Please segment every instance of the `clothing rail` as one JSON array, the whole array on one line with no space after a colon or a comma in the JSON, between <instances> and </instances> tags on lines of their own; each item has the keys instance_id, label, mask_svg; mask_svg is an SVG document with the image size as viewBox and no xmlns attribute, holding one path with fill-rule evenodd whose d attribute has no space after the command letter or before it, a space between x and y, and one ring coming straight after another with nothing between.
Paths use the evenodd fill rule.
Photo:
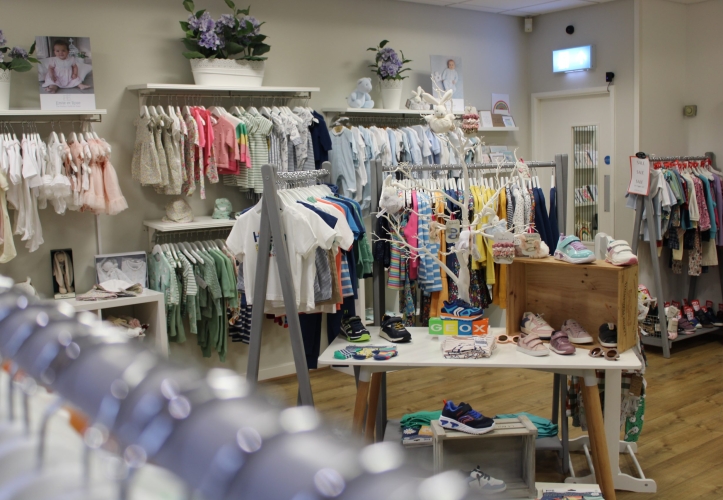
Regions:
<instances>
[{"instance_id":1,"label":"clothing rail","mask_svg":"<svg viewBox=\"0 0 723 500\"><path fill-rule=\"evenodd\" d=\"M568 154L558 154L553 161L533 161L524 163L529 167L554 167L555 183L558 190L557 201L559 230L567 233L566 224L567 191L568 179ZM385 270L383 264L375 259L373 266L373 297L374 325L379 327L386 307L385 302L386 291L385 280ZM371 212L375 213L379 211L378 205L385 173L391 171L379 160L374 161L370 170L371 176ZM382 374L376 426L376 441L383 441L387 421L386 380L386 374ZM459 170L462 165L413 165L411 170ZM499 164L476 164L483 168L497 168ZM511 167L515 167L514 163L506 162ZM372 227L372 231L376 228Z\"/></svg>"},{"instance_id":2,"label":"clothing rail","mask_svg":"<svg viewBox=\"0 0 723 500\"><path fill-rule=\"evenodd\" d=\"M298 171L282 171L276 172L276 178L284 180L296 180L315 179L327 176L330 174L330 162L324 162L323 167L329 165L329 168L323 168L318 170Z\"/></svg>"},{"instance_id":3,"label":"clothing rail","mask_svg":"<svg viewBox=\"0 0 723 500\"><path fill-rule=\"evenodd\" d=\"M462 164L436 164L434 165L418 165L398 166L384 165L382 172L389 172L406 169L414 171L429 171L458 170L462 169ZM500 163L475 163L466 165L468 169L475 169L480 170L484 169L513 168L518 164L511 162L502 162ZM523 162L527 167L534 168L558 167L559 165L553 161L546 162L542 161Z\"/></svg>"},{"instance_id":4,"label":"clothing rail","mask_svg":"<svg viewBox=\"0 0 723 500\"><path fill-rule=\"evenodd\" d=\"M658 302L658 317L660 324L660 338L648 335L642 336L642 342L647 345L653 345L661 347L665 358L670 358L673 341L669 340L667 336L667 319L663 305L665 299L660 268L660 261L657 250L657 241L662 239L658 225L651 223L651 219L647 218L645 222L648 229L651 259L653 269L654 287ZM636 202L634 228L631 245L633 253L637 255L640 238L640 231L642 223L643 212L650 214L655 213L652 201L650 196L638 195ZM717 170L714 153L708 152L702 156L670 156L660 157L648 155L648 160L652 162L679 161L697 161L710 160L713 168ZM691 275L687 299L692 300L696 292L697 277ZM719 277L723 292L723 253L716 246L719 262ZM704 329L690 335L680 335L676 338L675 342L702 334L710 332L710 329Z\"/></svg>"},{"instance_id":5,"label":"clothing rail","mask_svg":"<svg viewBox=\"0 0 723 500\"><path fill-rule=\"evenodd\" d=\"M327 432L318 415L310 408L283 409L265 396L256 394L243 378L231 370L215 369L208 371L186 364L172 363L90 314L78 315L63 301L42 301L12 288L12 280L0 276L0 358L10 363L8 392L2 399L9 402L6 414L12 422L19 412L29 439L36 439L37 464L32 472L14 474L11 492L35 499L78 496L77 484L85 484L90 499L92 486L116 484L119 500L131 498L134 473L148 462L173 472L189 489L187 498L218 500L249 498L284 500L296 495L303 498L336 497L344 500L381 499L393 498L422 499L421 491L457 491L466 484L448 474L422 482L425 472L388 461L389 451L387 444L368 447L363 452ZM93 475L87 461L83 473L69 473L47 458L58 446L48 442L47 422L67 402L89 419L86 441L87 454L108 442L129 468L117 482ZM30 385L11 380L22 369L25 382L35 381L59 397L44 410L43 421L31 427L29 408L32 393L19 390ZM42 495L36 482L55 486ZM12 404L22 397L23 405ZM284 471L283 480L279 480L279 471Z\"/></svg>"},{"instance_id":6,"label":"clothing rail","mask_svg":"<svg viewBox=\"0 0 723 500\"><path fill-rule=\"evenodd\" d=\"M0 118L0 125L5 124L27 124L31 125L38 124L47 124L72 123L84 124L89 122L98 123L102 122L102 115L89 112L88 115L81 115L84 117L80 119L76 116L74 118L70 118L48 119L48 117L53 115L43 115L41 120L35 119L31 116L29 116L23 119L19 119L9 120Z\"/></svg>"}]
</instances>

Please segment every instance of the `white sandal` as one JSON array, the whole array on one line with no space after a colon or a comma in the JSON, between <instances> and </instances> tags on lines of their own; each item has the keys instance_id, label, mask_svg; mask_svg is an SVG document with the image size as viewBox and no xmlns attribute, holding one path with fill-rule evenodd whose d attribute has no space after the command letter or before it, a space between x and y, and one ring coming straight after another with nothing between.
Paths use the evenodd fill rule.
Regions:
<instances>
[{"instance_id":1,"label":"white sandal","mask_svg":"<svg viewBox=\"0 0 723 500\"><path fill-rule=\"evenodd\" d=\"M617 266L626 266L633 265L638 263L638 259L635 255L626 241L622 240L613 240L608 244L606 256L605 260L610 263Z\"/></svg>"}]
</instances>

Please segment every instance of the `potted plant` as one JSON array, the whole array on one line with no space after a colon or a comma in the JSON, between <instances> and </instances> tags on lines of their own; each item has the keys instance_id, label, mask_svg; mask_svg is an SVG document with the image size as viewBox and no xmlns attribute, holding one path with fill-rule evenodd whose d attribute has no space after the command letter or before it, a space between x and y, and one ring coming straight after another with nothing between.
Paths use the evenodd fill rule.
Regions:
<instances>
[{"instance_id":1,"label":"potted plant","mask_svg":"<svg viewBox=\"0 0 723 500\"><path fill-rule=\"evenodd\" d=\"M193 0L183 0L183 6L190 14L187 21L179 22L186 35L183 41L187 51L182 54L190 61L196 85L215 86L239 86L258 87L262 85L266 59L263 55L270 51L270 46L264 43L266 36L260 33L260 27L264 24L249 14L251 8L237 9L232 0L224 0L231 10L231 14L225 14L215 21L207 10L196 11Z\"/></svg>"},{"instance_id":2,"label":"potted plant","mask_svg":"<svg viewBox=\"0 0 723 500\"><path fill-rule=\"evenodd\" d=\"M405 71L409 71L409 68L403 68L404 64L411 62L411 60L405 59L403 54L400 50L401 58L394 49L387 47L388 41L383 39L377 47L368 49L368 51L376 52L375 63L370 66L378 76L382 99L384 109L399 109L401 105L403 79L408 77L400 75Z\"/></svg>"},{"instance_id":3,"label":"potted plant","mask_svg":"<svg viewBox=\"0 0 723 500\"><path fill-rule=\"evenodd\" d=\"M32 69L32 63L38 63L37 59L31 57L35 50L35 43L33 43L29 52L20 47L13 47L12 49L6 45L7 41L2 30L0 30L0 110L9 110L11 71L25 72Z\"/></svg>"}]
</instances>

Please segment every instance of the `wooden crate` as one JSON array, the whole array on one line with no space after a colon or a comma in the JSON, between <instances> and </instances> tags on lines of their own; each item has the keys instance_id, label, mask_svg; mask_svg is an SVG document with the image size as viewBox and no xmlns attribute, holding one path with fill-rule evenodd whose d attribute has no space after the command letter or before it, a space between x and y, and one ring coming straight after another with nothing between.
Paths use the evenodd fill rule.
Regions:
<instances>
[{"instance_id":1,"label":"wooden crate","mask_svg":"<svg viewBox=\"0 0 723 500\"><path fill-rule=\"evenodd\" d=\"M605 322L614 322L618 328L618 349L622 352L637 344L637 301L638 265L621 267L600 261L588 264L571 264L549 257L542 259L516 258L511 265L506 266L508 274L508 293L506 317L507 332L513 334L520 332L520 321L524 312L542 313L546 321L557 330L566 319L576 319L591 335L597 344L599 327ZM577 347L591 347L578 344Z\"/></svg>"},{"instance_id":2,"label":"wooden crate","mask_svg":"<svg viewBox=\"0 0 723 500\"><path fill-rule=\"evenodd\" d=\"M495 478L503 480L507 485L507 490L494 498L536 498L535 475L535 442L537 435L537 429L525 415L516 418L495 420L495 429L483 435L473 435L443 428L436 420L431 423L433 434L433 446L435 473L447 470L471 471L478 466L486 473Z\"/></svg>"}]
</instances>

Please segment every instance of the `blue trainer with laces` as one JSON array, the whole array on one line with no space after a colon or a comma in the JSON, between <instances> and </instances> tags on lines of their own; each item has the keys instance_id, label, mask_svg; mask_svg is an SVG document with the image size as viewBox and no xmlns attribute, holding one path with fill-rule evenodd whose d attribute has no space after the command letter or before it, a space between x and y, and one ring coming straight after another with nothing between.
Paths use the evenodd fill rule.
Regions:
<instances>
[{"instance_id":1,"label":"blue trainer with laces","mask_svg":"<svg viewBox=\"0 0 723 500\"><path fill-rule=\"evenodd\" d=\"M445 301L441 311L441 318L454 319L473 320L481 318L483 314L483 309L474 307L468 303L460 299L457 299L453 301Z\"/></svg>"},{"instance_id":2,"label":"blue trainer with laces","mask_svg":"<svg viewBox=\"0 0 723 500\"><path fill-rule=\"evenodd\" d=\"M476 435L487 433L494 429L495 423L492 418L486 417L474 410L469 404L462 402L459 406L455 406L452 401L446 401L445 405L439 420L440 424L443 428L449 429Z\"/></svg>"}]
</instances>

